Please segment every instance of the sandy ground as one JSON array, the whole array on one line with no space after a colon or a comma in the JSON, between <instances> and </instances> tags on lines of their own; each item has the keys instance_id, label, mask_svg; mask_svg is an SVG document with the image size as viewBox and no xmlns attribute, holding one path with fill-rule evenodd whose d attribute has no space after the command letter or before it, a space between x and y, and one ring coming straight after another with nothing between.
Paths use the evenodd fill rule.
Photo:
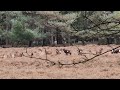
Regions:
<instances>
[{"instance_id":1,"label":"sandy ground","mask_svg":"<svg viewBox=\"0 0 120 90\"><path fill-rule=\"evenodd\" d=\"M64 66L61 68L60 69L57 65L49 67L49 63L44 61L40 59L30 58L22 56L23 57L16 56L15 53L17 52L20 54L22 51L24 54L25 50L24 48L0 48L0 79L120 79L120 54L112 54L109 52L86 63L82 64L83 63L73 66ZM51 59L49 60L57 62L59 61L63 63L70 63L74 61L76 62L80 60L83 60L81 55L78 55L77 50L78 49L74 46L71 46L67 47L45 47L50 54L48 55L48 59ZM102 48L104 49L103 52L107 50L112 49L106 45L99 45L101 46L95 45L87 45L85 46L78 46L81 50L82 48L84 52L88 52L90 50L94 53ZM28 52L30 55L32 52L34 57L38 57L45 58L44 50L43 47L32 47L34 48L30 48L29 47ZM72 51L72 55L65 55L64 51L60 53L62 54L56 55L56 48L60 50L61 49L65 48ZM87 54L88 59L94 56L92 55ZM116 45L112 45L112 47L116 47ZM39 50L41 49L42 51ZM25 55L27 55L26 53Z\"/></svg>"}]
</instances>

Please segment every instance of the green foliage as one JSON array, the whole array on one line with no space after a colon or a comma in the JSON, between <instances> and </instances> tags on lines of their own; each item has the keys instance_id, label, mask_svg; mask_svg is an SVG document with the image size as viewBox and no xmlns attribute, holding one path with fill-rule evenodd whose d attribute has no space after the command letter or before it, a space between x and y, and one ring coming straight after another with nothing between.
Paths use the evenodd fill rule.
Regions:
<instances>
[{"instance_id":1,"label":"green foliage","mask_svg":"<svg viewBox=\"0 0 120 90\"><path fill-rule=\"evenodd\" d=\"M13 30L11 32L11 39L14 41L19 42L17 41L22 42L29 41L33 39L34 37L34 36L30 31L26 30L25 29L21 22L17 21L14 21L17 23L14 23Z\"/></svg>"},{"instance_id":2,"label":"green foliage","mask_svg":"<svg viewBox=\"0 0 120 90\"><path fill-rule=\"evenodd\" d=\"M56 38L61 35L62 36L61 40L63 38L71 40L70 39L70 37L73 36L77 36L81 38L83 38L90 37L90 38L94 37L98 37L102 36L104 37L117 31L120 30L120 11L113 11L115 12L107 11L1 11L0 14L0 37L1 39L10 40L14 43L15 42L27 42L36 40L40 40L42 42L43 39L48 39L53 42L54 42L55 38L54 40L53 37ZM120 35L119 33L115 35ZM110 31L113 30L115 31Z\"/></svg>"}]
</instances>

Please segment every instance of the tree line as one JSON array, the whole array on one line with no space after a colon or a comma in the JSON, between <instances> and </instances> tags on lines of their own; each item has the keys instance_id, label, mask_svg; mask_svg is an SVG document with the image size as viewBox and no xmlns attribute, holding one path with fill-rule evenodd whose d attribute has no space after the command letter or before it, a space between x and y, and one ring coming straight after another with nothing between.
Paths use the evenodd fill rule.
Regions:
<instances>
[{"instance_id":1,"label":"tree line","mask_svg":"<svg viewBox=\"0 0 120 90\"><path fill-rule=\"evenodd\" d=\"M120 11L1 11L0 14L0 44L1 46L6 45L10 45L14 47L23 46L25 45L30 47L33 46L43 46L50 45L48 46L63 45L68 45L81 44L83 45L91 43L102 44L120 44Z\"/></svg>"}]
</instances>

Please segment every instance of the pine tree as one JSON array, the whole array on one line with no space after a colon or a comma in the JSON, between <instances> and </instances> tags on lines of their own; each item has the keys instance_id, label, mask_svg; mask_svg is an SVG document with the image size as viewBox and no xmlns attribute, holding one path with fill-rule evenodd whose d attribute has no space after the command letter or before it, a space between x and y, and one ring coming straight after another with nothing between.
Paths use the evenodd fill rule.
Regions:
<instances>
[{"instance_id":1,"label":"pine tree","mask_svg":"<svg viewBox=\"0 0 120 90\"><path fill-rule=\"evenodd\" d=\"M47 35L51 35L48 37L51 38L51 44L54 44L54 41L57 41L58 44L62 44L63 38L68 38L68 44L70 41L70 36L73 31L73 27L72 29L71 24L73 23L77 16L77 13L71 13L63 14L59 12L61 11L39 11L37 12L40 16L44 17L43 18L44 32L46 33L50 33Z\"/></svg>"}]
</instances>

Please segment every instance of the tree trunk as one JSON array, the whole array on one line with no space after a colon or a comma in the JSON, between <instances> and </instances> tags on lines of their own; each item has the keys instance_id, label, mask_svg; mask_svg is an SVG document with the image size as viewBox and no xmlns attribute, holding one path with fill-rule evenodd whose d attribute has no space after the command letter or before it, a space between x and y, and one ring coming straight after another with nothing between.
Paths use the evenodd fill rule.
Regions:
<instances>
[{"instance_id":1,"label":"tree trunk","mask_svg":"<svg viewBox=\"0 0 120 90\"><path fill-rule=\"evenodd\" d=\"M27 46L31 47L32 45L32 41L29 41L29 45Z\"/></svg>"},{"instance_id":2,"label":"tree trunk","mask_svg":"<svg viewBox=\"0 0 120 90\"><path fill-rule=\"evenodd\" d=\"M62 41L61 30L60 31L57 27L56 32L56 38L57 44L62 44Z\"/></svg>"},{"instance_id":3,"label":"tree trunk","mask_svg":"<svg viewBox=\"0 0 120 90\"><path fill-rule=\"evenodd\" d=\"M54 43L54 39L52 38L55 36L51 35L51 45L55 44Z\"/></svg>"},{"instance_id":4,"label":"tree trunk","mask_svg":"<svg viewBox=\"0 0 120 90\"><path fill-rule=\"evenodd\" d=\"M70 36L68 36L68 44L71 45Z\"/></svg>"},{"instance_id":5,"label":"tree trunk","mask_svg":"<svg viewBox=\"0 0 120 90\"><path fill-rule=\"evenodd\" d=\"M83 39L82 41L82 45L85 45L85 43Z\"/></svg>"},{"instance_id":6,"label":"tree trunk","mask_svg":"<svg viewBox=\"0 0 120 90\"><path fill-rule=\"evenodd\" d=\"M6 45L8 45L9 44L9 40L7 38L6 40Z\"/></svg>"}]
</instances>

